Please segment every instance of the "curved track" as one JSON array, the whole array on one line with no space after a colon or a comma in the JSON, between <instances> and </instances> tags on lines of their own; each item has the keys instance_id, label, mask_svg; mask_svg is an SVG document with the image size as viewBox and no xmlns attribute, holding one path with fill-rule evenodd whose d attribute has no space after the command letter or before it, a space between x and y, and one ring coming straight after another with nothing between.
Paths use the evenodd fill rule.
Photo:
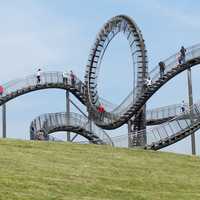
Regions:
<instances>
[{"instance_id":1,"label":"curved track","mask_svg":"<svg viewBox=\"0 0 200 200\"><path fill-rule=\"evenodd\" d=\"M41 78L42 80L40 84L37 84L35 75L29 76L23 79L19 79L8 83L3 86L5 90L0 99L0 105L1 105L14 98L23 94L37 90L51 88L58 88L68 90L74 94L86 107L92 119L96 125L104 129L114 129L119 127L128 122L133 116L135 119L150 97L160 89L167 82L181 72L200 63L200 44L187 48L185 62L181 64L177 64L177 53L163 61L165 64L165 71L164 76L160 77L160 69L157 65L152 71L148 73L147 60L147 53L141 32L136 23L128 17L123 15L119 15L109 20L101 29L96 38L91 50L86 68L85 83L83 83L77 79L75 84L70 83L72 82L64 83L61 72L53 72L43 73ZM108 104L104 103L98 95L97 87L100 68L103 57L108 46L114 37L119 33L123 34L128 41L130 48L133 61L133 67L134 71L133 80L133 91L126 97L122 103L114 108L110 108ZM152 133L145 129L146 130L138 132L134 135L142 134L146 134L151 136L155 136L155 129L158 133L159 128L163 129L166 134L164 138L160 136L153 140L147 145L147 148L158 149L168 145L181 139L192 133L199 128L199 107L197 103L192 113L181 113L165 114L161 117L153 117L152 114L148 121L148 111L147 114L147 123L150 125L166 122L166 123L152 129ZM49 126L47 132L62 130L68 130L72 131L79 127L74 124L76 128L70 127L70 124L60 124L56 122L53 127ZM93 131L89 133L87 129L83 130L84 126L79 126L82 131L88 133L83 136L94 142L92 137L95 135ZM102 117L98 111L98 106L103 103L106 108L106 110ZM171 122L179 124L184 121L185 125L180 125L176 132L171 128ZM148 87L145 84L145 80L148 75L151 79L153 84ZM46 116L47 118L54 115L58 116L59 114L51 114ZM105 143L99 136L100 143ZM42 125L48 124L48 120ZM36 130L40 130L36 126ZM90 138L86 135L90 134ZM60 114L62 116L66 114ZM80 132L79 134L84 134Z\"/></svg>"},{"instance_id":2,"label":"curved track","mask_svg":"<svg viewBox=\"0 0 200 200\"><path fill-rule=\"evenodd\" d=\"M106 112L104 116L104 120L101 119L100 115L97 111L98 106L101 104L97 89L97 84L100 68L101 63L105 52L108 46L112 40L117 34L122 33L128 41L130 47L133 64L133 87L137 88L137 92L142 91L144 85L144 81L147 76L147 59L146 50L143 37L140 30L134 21L128 17L123 15L118 16L114 17L107 22L102 28L96 37L95 42L91 49L91 53L90 53L86 70L85 80L87 96L87 104L88 110L95 121L97 125L105 129L113 129L118 127L124 124L128 119L124 119L123 114L127 112L125 111L122 113L116 115L116 112ZM130 115L129 119L132 117Z\"/></svg>"},{"instance_id":3,"label":"curved track","mask_svg":"<svg viewBox=\"0 0 200 200\"><path fill-rule=\"evenodd\" d=\"M161 79L160 74L160 70L158 66L153 69L150 73L148 73L147 66L147 59L145 46L143 38L141 32L135 22L126 16L121 15L113 18L106 23L102 28L98 34L94 44L92 47L88 62L86 69L85 82L87 90L87 102L88 110L95 121L97 125L105 129L114 129L119 127L128 121L132 117L137 114L142 107L153 94L168 81L181 72L188 68L196 65L200 63L200 45L193 46L187 49L186 58L186 63L177 66L177 53L164 61L166 67L165 74ZM98 97L97 85L100 67L105 52L108 46L112 40L118 33L123 33L127 39L129 43L133 60L134 74L134 81L133 90L125 99L120 105L110 112L106 111L103 121L100 117L100 114L96 111L101 102L99 96ZM147 74L151 77L153 83L150 87L146 88L144 85L144 80L147 76Z\"/></svg>"},{"instance_id":4,"label":"curved track","mask_svg":"<svg viewBox=\"0 0 200 200\"><path fill-rule=\"evenodd\" d=\"M78 134L81 135L86 138L92 143L97 144L108 144L113 146L112 140L110 138L106 133L105 131L95 125L94 123L90 124L88 121L88 119L76 113L71 113L68 115L65 113L49 113L47 114L41 115L33 120L30 127L31 139L40 139L44 140L47 136L49 134L54 132L63 131L70 131ZM42 134L43 137L41 137L41 132Z\"/></svg>"},{"instance_id":5,"label":"curved track","mask_svg":"<svg viewBox=\"0 0 200 200\"><path fill-rule=\"evenodd\" d=\"M156 108L149 110L147 110L146 115L146 122L148 126L157 125L161 124L172 119L178 115L180 115L182 113L181 108L181 104L176 104L172 105ZM188 105L185 105L185 109L189 109Z\"/></svg>"},{"instance_id":6,"label":"curved track","mask_svg":"<svg viewBox=\"0 0 200 200\"><path fill-rule=\"evenodd\" d=\"M190 135L196 131L200 128L200 104L196 102L190 110L186 110L185 112L178 115L174 118L168 121L161 125L155 127L146 131L149 138L149 140L145 148L157 150L167 146L173 144ZM144 130L140 132L136 134L144 134Z\"/></svg>"},{"instance_id":7,"label":"curved track","mask_svg":"<svg viewBox=\"0 0 200 200\"><path fill-rule=\"evenodd\" d=\"M68 82L63 81L63 79L62 72L43 72L41 75L41 82L37 84L37 80L36 75L30 75L24 78L14 80L7 83L3 85L4 91L1 97L0 98L0 105L1 105L17 97L25 94L31 92L38 90L53 88L68 90L72 93L84 104L85 104L84 84L77 78L76 77L75 84L74 84L70 81L70 77L68 75Z\"/></svg>"},{"instance_id":8,"label":"curved track","mask_svg":"<svg viewBox=\"0 0 200 200\"><path fill-rule=\"evenodd\" d=\"M137 114L137 113L152 95L157 91L166 83L175 76L183 71L200 63L200 45L196 45L187 49L186 60L185 64L177 65L177 54L174 55L164 61L166 67L165 74L161 79L160 75L159 68L158 66L152 70L149 74L153 82L153 83L150 87L144 88L141 91L140 87L135 87L134 89L126 99L116 108L113 111L105 113L104 120L98 120L100 119L98 114L97 111L92 111L93 118L96 120L97 125L105 129L113 129L118 127L122 125L127 122L130 118Z\"/></svg>"}]
</instances>

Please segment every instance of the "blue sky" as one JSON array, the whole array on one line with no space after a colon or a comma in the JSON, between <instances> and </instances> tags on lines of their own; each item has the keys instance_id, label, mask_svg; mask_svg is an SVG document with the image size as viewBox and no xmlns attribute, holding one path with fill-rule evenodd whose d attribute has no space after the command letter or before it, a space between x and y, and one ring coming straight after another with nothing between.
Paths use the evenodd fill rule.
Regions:
<instances>
[{"instance_id":1,"label":"blue sky","mask_svg":"<svg viewBox=\"0 0 200 200\"><path fill-rule=\"evenodd\" d=\"M178 51L181 45L187 47L200 42L200 16L199 12L200 2L196 1L167 1L151 0L147 1L143 0L104 0L98 1L84 0L86 1L76 0L70 1L64 0L50 1L40 0L8 0L6 1L0 0L0 63L1 67L0 82L2 84L10 80L34 73L40 67L45 71L56 70L60 71L73 69L79 78L83 79L89 51L91 47L96 35L103 24L110 18L119 14L124 14L133 18L141 29L143 34L148 52L149 64L149 69L153 68L159 61L168 57ZM29 125L31 120L38 115L47 112L57 112L65 110L64 91L56 90L45 90L43 91L31 93L11 101L7 104L8 112L8 137L28 138L29 134ZM99 90L101 95L105 98L117 104L128 94L131 88L131 61L127 41L119 35L110 45L103 61L99 79ZM184 98L187 102L187 94L186 73L182 73L168 83L155 94L148 103L148 108L163 106L181 102ZM192 70L193 82L194 101L200 99L199 80L200 71L197 66ZM190 138L165 149L172 151L186 153L190 153ZM122 134L126 132L125 127L111 132ZM197 150L200 154L200 138L197 134Z\"/></svg>"}]
</instances>

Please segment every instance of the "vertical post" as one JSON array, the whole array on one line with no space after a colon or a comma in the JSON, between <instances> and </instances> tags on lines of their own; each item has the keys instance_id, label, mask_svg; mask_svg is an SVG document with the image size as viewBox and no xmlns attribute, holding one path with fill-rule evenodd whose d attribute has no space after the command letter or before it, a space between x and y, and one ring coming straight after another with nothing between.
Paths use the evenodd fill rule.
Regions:
<instances>
[{"instance_id":1,"label":"vertical post","mask_svg":"<svg viewBox=\"0 0 200 200\"><path fill-rule=\"evenodd\" d=\"M131 143L132 145L132 136L131 138L132 134L131 136L131 130L132 124L130 119L128 122L128 147L132 147Z\"/></svg>"},{"instance_id":2,"label":"vertical post","mask_svg":"<svg viewBox=\"0 0 200 200\"><path fill-rule=\"evenodd\" d=\"M92 119L90 113L88 111L88 116L89 130L91 134L92 132ZM90 141L89 142L90 144Z\"/></svg>"},{"instance_id":3,"label":"vertical post","mask_svg":"<svg viewBox=\"0 0 200 200\"><path fill-rule=\"evenodd\" d=\"M89 122L90 132L92 132L92 123L91 118L89 118Z\"/></svg>"},{"instance_id":4,"label":"vertical post","mask_svg":"<svg viewBox=\"0 0 200 200\"><path fill-rule=\"evenodd\" d=\"M6 138L6 104L3 104L2 107L2 126L3 138Z\"/></svg>"},{"instance_id":5,"label":"vertical post","mask_svg":"<svg viewBox=\"0 0 200 200\"><path fill-rule=\"evenodd\" d=\"M67 124L69 124L70 110L70 105L69 92L70 91L66 90L66 106L67 120ZM67 141L70 141L70 133L71 132L67 131Z\"/></svg>"},{"instance_id":6,"label":"vertical post","mask_svg":"<svg viewBox=\"0 0 200 200\"><path fill-rule=\"evenodd\" d=\"M129 120L128 125L128 133L129 131L128 138L128 147L132 147L143 146L146 144L147 140L146 131L145 132L146 126L146 105L144 105L140 112L140 114L135 118L131 120ZM144 130L143 133L144 134L138 134L140 130Z\"/></svg>"},{"instance_id":7,"label":"vertical post","mask_svg":"<svg viewBox=\"0 0 200 200\"><path fill-rule=\"evenodd\" d=\"M187 72L188 86L188 92L189 102L190 114L192 111L192 109L191 109L193 105L193 101L192 86L192 79L191 72L191 68L188 68ZM191 140L192 154L194 155L196 154L195 139L195 133L191 134Z\"/></svg>"},{"instance_id":8,"label":"vertical post","mask_svg":"<svg viewBox=\"0 0 200 200\"><path fill-rule=\"evenodd\" d=\"M89 129L91 133L92 131L92 122L90 114L88 114L89 125Z\"/></svg>"}]
</instances>

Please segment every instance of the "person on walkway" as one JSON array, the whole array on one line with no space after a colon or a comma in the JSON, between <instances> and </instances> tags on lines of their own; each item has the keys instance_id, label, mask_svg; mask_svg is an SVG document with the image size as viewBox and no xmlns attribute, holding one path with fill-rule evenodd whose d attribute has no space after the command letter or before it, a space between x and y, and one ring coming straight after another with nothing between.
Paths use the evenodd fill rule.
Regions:
<instances>
[{"instance_id":1,"label":"person on walkway","mask_svg":"<svg viewBox=\"0 0 200 200\"><path fill-rule=\"evenodd\" d=\"M4 90L3 86L0 85L0 98L3 94Z\"/></svg>"},{"instance_id":2,"label":"person on walkway","mask_svg":"<svg viewBox=\"0 0 200 200\"><path fill-rule=\"evenodd\" d=\"M71 83L74 87L75 83L75 76L72 70L71 69L70 74Z\"/></svg>"},{"instance_id":3,"label":"person on walkway","mask_svg":"<svg viewBox=\"0 0 200 200\"><path fill-rule=\"evenodd\" d=\"M179 66L181 63L182 57L180 52L178 52L176 59L177 57L177 62Z\"/></svg>"},{"instance_id":4,"label":"person on walkway","mask_svg":"<svg viewBox=\"0 0 200 200\"><path fill-rule=\"evenodd\" d=\"M63 79L63 84L66 85L68 84L68 76L67 72L64 71L62 75Z\"/></svg>"},{"instance_id":5,"label":"person on walkway","mask_svg":"<svg viewBox=\"0 0 200 200\"><path fill-rule=\"evenodd\" d=\"M152 81L150 77L148 76L145 81L146 86L148 87L152 85Z\"/></svg>"},{"instance_id":6,"label":"person on walkway","mask_svg":"<svg viewBox=\"0 0 200 200\"><path fill-rule=\"evenodd\" d=\"M78 84L77 82L78 88L78 89L81 93L82 91L82 82L79 80L77 80Z\"/></svg>"},{"instance_id":7,"label":"person on walkway","mask_svg":"<svg viewBox=\"0 0 200 200\"><path fill-rule=\"evenodd\" d=\"M185 111L185 104L184 99L181 104L181 112L184 113Z\"/></svg>"},{"instance_id":8,"label":"person on walkway","mask_svg":"<svg viewBox=\"0 0 200 200\"><path fill-rule=\"evenodd\" d=\"M183 45L180 50L181 55L181 59L182 63L185 63L186 50Z\"/></svg>"},{"instance_id":9,"label":"person on walkway","mask_svg":"<svg viewBox=\"0 0 200 200\"><path fill-rule=\"evenodd\" d=\"M38 85L41 81L41 74L42 70L40 69L38 69L37 74L37 83Z\"/></svg>"},{"instance_id":10,"label":"person on walkway","mask_svg":"<svg viewBox=\"0 0 200 200\"><path fill-rule=\"evenodd\" d=\"M103 117L105 110L103 106L103 105L100 104L98 108L98 112L100 113L100 120L104 119L103 118Z\"/></svg>"},{"instance_id":11,"label":"person on walkway","mask_svg":"<svg viewBox=\"0 0 200 200\"><path fill-rule=\"evenodd\" d=\"M159 62L160 72L160 77L162 78L164 74L165 70L165 63L162 61Z\"/></svg>"}]
</instances>

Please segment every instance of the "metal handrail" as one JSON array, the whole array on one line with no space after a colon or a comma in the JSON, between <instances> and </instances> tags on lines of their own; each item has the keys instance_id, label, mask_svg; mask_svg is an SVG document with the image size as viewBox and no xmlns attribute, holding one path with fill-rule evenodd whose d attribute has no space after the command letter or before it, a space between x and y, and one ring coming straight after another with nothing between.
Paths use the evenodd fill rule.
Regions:
<instances>
[{"instance_id":1,"label":"metal handrail","mask_svg":"<svg viewBox=\"0 0 200 200\"><path fill-rule=\"evenodd\" d=\"M39 89L52 88L57 88L66 89L71 90L69 89L74 88L71 93L73 93L80 98L82 103L86 103L84 102L85 94L85 86L83 82L75 76L74 81L72 81L70 76L71 75L67 74L67 77L63 77L63 72L53 71L50 72L42 72L40 77L41 81L37 83L37 78L36 74L29 75L23 78L10 81L2 85L2 86L4 90L1 96L0 97L0 104L2 104L15 97L23 94L29 92Z\"/></svg>"},{"instance_id":2,"label":"metal handrail","mask_svg":"<svg viewBox=\"0 0 200 200\"><path fill-rule=\"evenodd\" d=\"M131 132L128 134L122 134L115 136L111 137L111 138L114 143L116 147L118 143L120 143L124 142L124 139L128 141L128 138L133 138L134 136L137 140L143 140L144 136L148 137L147 138L147 143L144 147L150 147L157 146L157 149L159 149L159 145L167 144L166 145L172 144L178 141L181 136L185 137L193 133L192 128L196 126L198 128L200 128L200 102L196 102L190 109L186 109L185 112L180 112L177 116L170 120L162 124L155 127L135 132ZM139 141L140 143L141 144L145 144L144 141ZM187 135L185 134L189 131ZM175 139L171 140L172 138L173 138ZM172 141L169 143L170 140Z\"/></svg>"},{"instance_id":3,"label":"metal handrail","mask_svg":"<svg viewBox=\"0 0 200 200\"><path fill-rule=\"evenodd\" d=\"M106 123L112 124L118 121L120 121L120 119L124 114L128 112L130 113L132 109L132 108L141 96L144 91L142 91L141 86L136 86L130 93L122 102L119 106L115 107L115 109L107 113L104 117L104 121L103 121L98 125L103 124L108 124ZM178 53L177 53L162 62L166 63L165 64L165 74L174 70L178 69L179 67L178 63L177 58ZM186 53L186 63L189 61L200 57L200 44L198 44L187 48ZM159 66L156 66L149 74L150 79L151 77L152 83L151 87L158 85L157 86L155 90L154 88L154 92L159 88L158 84L163 84L158 82L160 79L160 70ZM106 111L111 109L109 108L105 108ZM146 100L144 100L145 104Z\"/></svg>"},{"instance_id":4,"label":"metal handrail","mask_svg":"<svg viewBox=\"0 0 200 200\"><path fill-rule=\"evenodd\" d=\"M170 120L160 125L146 130L142 130L137 132L132 132L131 135L138 138L144 138L139 136L146 135L147 135L147 146L150 146L154 144L155 143L163 142L167 140L172 137L175 137L176 135L183 134L189 129L196 125L199 125L200 127L200 104L199 102L195 104L189 109L187 109L183 112L180 112L177 116Z\"/></svg>"},{"instance_id":5,"label":"metal handrail","mask_svg":"<svg viewBox=\"0 0 200 200\"><path fill-rule=\"evenodd\" d=\"M37 134L37 132L43 131L47 134L59 127L63 127L63 129L66 127L72 127L72 132L74 127L78 127L84 129L86 133L87 132L93 136L93 135L100 140L104 142L102 143L113 145L112 141L108 134L102 129L98 127L92 122L91 128L87 118L77 113L72 113L71 111L70 115L67 115L67 113L62 112L60 113L49 113L42 115L39 116L32 121L30 130L34 130L32 134Z\"/></svg>"}]
</instances>

